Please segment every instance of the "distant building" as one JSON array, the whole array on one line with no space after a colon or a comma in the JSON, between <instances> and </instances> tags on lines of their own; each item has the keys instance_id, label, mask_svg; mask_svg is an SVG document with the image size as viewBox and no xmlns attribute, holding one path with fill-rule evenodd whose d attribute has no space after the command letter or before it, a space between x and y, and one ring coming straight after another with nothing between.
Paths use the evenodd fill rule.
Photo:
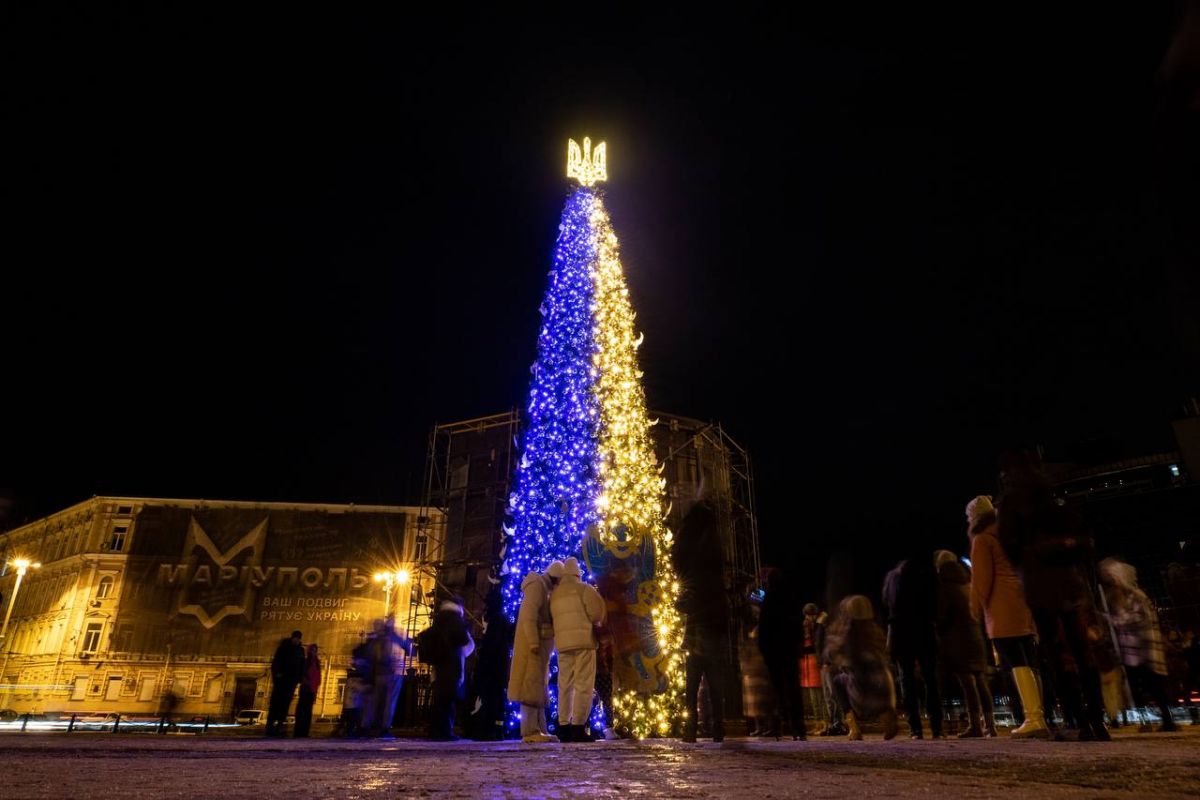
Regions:
<instances>
[{"instance_id":1,"label":"distant building","mask_svg":"<svg viewBox=\"0 0 1200 800\"><path fill-rule=\"evenodd\" d=\"M181 698L178 713L228 717L241 709L264 708L270 689L269 662L280 640L296 629L321 648L325 670L316 713L339 713L349 651L374 619L385 614L385 592L375 573L407 569L425 546L416 533L420 511L410 507L307 504L113 497L96 497L0 535L0 550L5 562L21 557L42 565L28 571L16 595L7 634L0 644L0 708L28 711L155 713L168 690ZM391 606L401 618L410 613L410 598L432 596L433 585L417 575L391 593ZM1 613L13 598L15 577L11 568L0 579Z\"/></svg>"}]
</instances>

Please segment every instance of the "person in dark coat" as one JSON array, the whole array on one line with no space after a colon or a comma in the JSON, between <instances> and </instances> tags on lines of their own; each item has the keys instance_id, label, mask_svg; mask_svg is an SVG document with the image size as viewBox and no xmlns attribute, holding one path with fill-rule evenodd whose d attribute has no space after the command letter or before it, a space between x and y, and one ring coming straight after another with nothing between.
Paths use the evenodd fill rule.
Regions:
<instances>
[{"instance_id":1,"label":"person in dark coat","mask_svg":"<svg viewBox=\"0 0 1200 800\"><path fill-rule=\"evenodd\" d=\"M266 736L283 736L288 710L294 694L304 675L306 659L306 652L302 644L302 633L294 630L290 637L283 639L277 648L272 661L272 670L273 686L269 704L266 731Z\"/></svg>"},{"instance_id":2,"label":"person in dark coat","mask_svg":"<svg viewBox=\"0 0 1200 800\"><path fill-rule=\"evenodd\" d=\"M474 651L474 642L466 625L461 598L454 598L442 602L429 627L418 637L418 657L433 668L432 700L430 738L436 741L456 741L459 737L454 734L455 704L462 699L466 657Z\"/></svg>"},{"instance_id":3,"label":"person in dark coat","mask_svg":"<svg viewBox=\"0 0 1200 800\"><path fill-rule=\"evenodd\" d=\"M702 680L706 677L711 711L711 732L714 743L724 739L724 694L730 645L729 635L730 611L726 592L722 547L719 539L717 517L710 498L703 498L696 502L685 516L671 553L673 566L681 585L679 608L684 615L684 648L686 652L685 700L687 712L683 742L696 742L698 721L703 714L697 705Z\"/></svg>"},{"instance_id":4,"label":"person in dark coat","mask_svg":"<svg viewBox=\"0 0 1200 800\"><path fill-rule=\"evenodd\" d=\"M1042 673L1044 695L1053 687L1067 717L1076 720L1080 740L1109 740L1104 721L1100 676L1087 638L1097 616L1088 577L1094 565L1093 542L1084 529L1081 517L1054 496L1049 481L1040 473L1033 453L1007 453L1001 463L1002 494L998 506L998 539L1019 574L1034 621L1046 669ZM1078 677L1067 666L1072 660Z\"/></svg>"},{"instance_id":5,"label":"person in dark coat","mask_svg":"<svg viewBox=\"0 0 1200 800\"><path fill-rule=\"evenodd\" d=\"M346 738L356 738L364 734L363 721L364 707L370 704L373 694L374 667L371 659L373 634L365 634L363 640L353 648L344 691L341 727Z\"/></svg>"},{"instance_id":6,"label":"person in dark coat","mask_svg":"<svg viewBox=\"0 0 1200 800\"><path fill-rule=\"evenodd\" d=\"M294 738L307 738L310 733L314 703L321 686L321 668L317 644L309 644L306 649L306 657L304 674L299 686L299 695L296 708Z\"/></svg>"},{"instance_id":7,"label":"person in dark coat","mask_svg":"<svg viewBox=\"0 0 1200 800\"><path fill-rule=\"evenodd\" d=\"M936 623L938 584L932 553L923 552L901 563L885 577L883 600L888 619L888 644L891 655L898 667L911 738L924 738L919 703L924 695L932 739L943 738L942 725L943 713L938 680ZM919 664L921 679L916 678Z\"/></svg>"},{"instance_id":8,"label":"person in dark coat","mask_svg":"<svg viewBox=\"0 0 1200 800\"><path fill-rule=\"evenodd\" d=\"M478 710L472 713L470 724L471 738L478 740L499 740L504 738L504 729L506 690L509 671L509 652L512 641L512 627L505 612L501 582L492 586L485 601L485 617L474 676L472 696L478 701L470 706L478 706Z\"/></svg>"},{"instance_id":9,"label":"person in dark coat","mask_svg":"<svg viewBox=\"0 0 1200 800\"><path fill-rule=\"evenodd\" d=\"M803 702L799 677L800 638L803 628L799 602L780 570L772 569L767 572L766 592L762 605L759 628L759 647L765 661L779 702L781 713L789 722L794 740L806 740Z\"/></svg>"},{"instance_id":10,"label":"person in dark coat","mask_svg":"<svg viewBox=\"0 0 1200 800\"><path fill-rule=\"evenodd\" d=\"M994 738L996 734L994 722L994 701L985 676L987 665L985 644L980 621L972 615L970 592L971 575L955 554L949 551L940 551L935 555L939 582L937 628L941 665L946 673L954 676L960 686L969 717L968 728L960 733L957 738Z\"/></svg>"}]
</instances>

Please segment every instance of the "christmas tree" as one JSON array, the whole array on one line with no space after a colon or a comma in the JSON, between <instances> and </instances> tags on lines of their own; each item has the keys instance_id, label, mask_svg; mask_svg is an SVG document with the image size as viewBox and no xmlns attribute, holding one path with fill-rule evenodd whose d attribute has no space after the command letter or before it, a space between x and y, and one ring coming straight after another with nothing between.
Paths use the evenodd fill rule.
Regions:
<instances>
[{"instance_id":1,"label":"christmas tree","mask_svg":"<svg viewBox=\"0 0 1200 800\"><path fill-rule=\"evenodd\" d=\"M681 644L682 626L675 607L679 589L668 556L672 536L664 524L664 482L654 456L636 352L642 340L635 336L633 312L619 257L618 241L596 183L606 178L606 146L601 142L593 152L586 137L581 148L571 140L568 152L568 175L580 183L568 198L562 216L549 285L540 310L543 319L531 384L522 454L510 506L513 525L505 530L506 607L514 620L520 601L520 581L530 570L542 571L553 561L575 555L607 601L612 648L612 716L617 731L635 738L672 733L682 715L683 668Z\"/></svg>"}]
</instances>

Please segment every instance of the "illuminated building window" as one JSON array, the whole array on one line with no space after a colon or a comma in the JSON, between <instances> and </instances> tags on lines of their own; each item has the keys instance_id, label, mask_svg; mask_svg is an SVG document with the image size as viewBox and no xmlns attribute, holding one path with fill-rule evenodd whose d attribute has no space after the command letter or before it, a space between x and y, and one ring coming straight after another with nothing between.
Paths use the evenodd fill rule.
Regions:
<instances>
[{"instance_id":1,"label":"illuminated building window","mask_svg":"<svg viewBox=\"0 0 1200 800\"><path fill-rule=\"evenodd\" d=\"M1177 478L1180 477L1180 469L1178 465L1172 464L1169 468L1172 476Z\"/></svg>"},{"instance_id":2,"label":"illuminated building window","mask_svg":"<svg viewBox=\"0 0 1200 800\"><path fill-rule=\"evenodd\" d=\"M120 552L124 550L125 540L128 530L128 525L118 525L113 527L112 533L108 545L109 550L115 552Z\"/></svg>"},{"instance_id":3,"label":"illuminated building window","mask_svg":"<svg viewBox=\"0 0 1200 800\"><path fill-rule=\"evenodd\" d=\"M110 576L105 576L99 582L96 594L96 599L106 599L111 595L114 584L114 579Z\"/></svg>"},{"instance_id":4,"label":"illuminated building window","mask_svg":"<svg viewBox=\"0 0 1200 800\"><path fill-rule=\"evenodd\" d=\"M94 653L98 651L99 647L100 639L103 627L103 623L96 622L94 623L88 623L84 635L81 652L86 653Z\"/></svg>"},{"instance_id":5,"label":"illuminated building window","mask_svg":"<svg viewBox=\"0 0 1200 800\"><path fill-rule=\"evenodd\" d=\"M414 560L423 561L427 556L428 537L424 534L416 536L415 543Z\"/></svg>"}]
</instances>

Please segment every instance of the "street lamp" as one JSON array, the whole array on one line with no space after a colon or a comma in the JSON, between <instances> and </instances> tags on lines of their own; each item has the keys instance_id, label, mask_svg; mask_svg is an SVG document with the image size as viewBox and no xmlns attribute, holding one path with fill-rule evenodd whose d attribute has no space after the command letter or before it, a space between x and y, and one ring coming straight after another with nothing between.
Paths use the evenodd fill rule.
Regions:
<instances>
[{"instance_id":1,"label":"street lamp","mask_svg":"<svg viewBox=\"0 0 1200 800\"><path fill-rule=\"evenodd\" d=\"M410 572L404 568L393 572L377 572L374 576L375 582L382 584L385 592L385 617L392 613L391 600L391 595L394 587L407 584L410 579Z\"/></svg>"},{"instance_id":2,"label":"street lamp","mask_svg":"<svg viewBox=\"0 0 1200 800\"><path fill-rule=\"evenodd\" d=\"M16 581L9 602L2 627L0 627L0 641L5 638L10 619L23 578L29 568L40 569L41 563L21 558L14 558L7 563L15 568L17 574Z\"/></svg>"}]
</instances>

